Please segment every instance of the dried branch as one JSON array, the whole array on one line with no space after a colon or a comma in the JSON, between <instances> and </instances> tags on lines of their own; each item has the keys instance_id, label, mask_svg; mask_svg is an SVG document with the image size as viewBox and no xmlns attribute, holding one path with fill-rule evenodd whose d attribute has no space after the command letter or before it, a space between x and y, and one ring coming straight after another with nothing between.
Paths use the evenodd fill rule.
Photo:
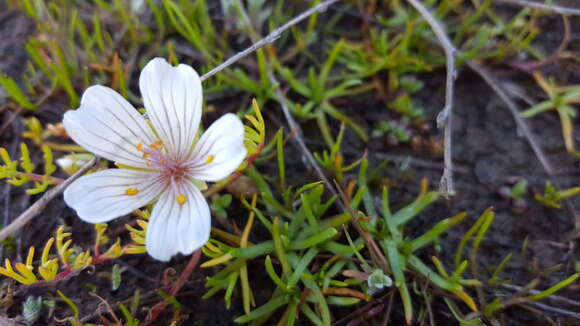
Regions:
<instances>
[{"instance_id":1,"label":"dried branch","mask_svg":"<svg viewBox=\"0 0 580 326\"><path fill-rule=\"evenodd\" d=\"M580 313L564 309L557 307L550 306L539 302L525 302L527 303L522 303L522 305L526 305L552 314L557 316L561 316L570 318L578 320L580 320Z\"/></svg>"},{"instance_id":2,"label":"dried branch","mask_svg":"<svg viewBox=\"0 0 580 326\"><path fill-rule=\"evenodd\" d=\"M290 128L294 135L291 139L299 148L306 162L315 172L327 187L331 193L339 199L337 203L342 210L346 210L346 207L341 199L338 195L338 193L334 186L328 179L316 161L313 155L306 145L303 135L302 129L293 117L288 106L288 100L279 87L277 87L275 93L278 101L281 107L286 120ZM270 81L274 85L279 84L271 69L270 65L268 63L268 73Z\"/></svg>"},{"instance_id":3,"label":"dried branch","mask_svg":"<svg viewBox=\"0 0 580 326\"><path fill-rule=\"evenodd\" d=\"M520 116L520 112L516 105L510 97L498 84L487 70L483 67L471 62L467 62L468 66L474 71L479 74L482 79L488 84L507 106L515 121L518 127L523 133L538 159L549 177L553 177L555 173L555 170L541 148L522 117ZM571 201L567 199L565 201L566 205L574 217L575 231L580 230L580 216ZM558 187L559 182L552 182Z\"/></svg>"},{"instance_id":4,"label":"dried branch","mask_svg":"<svg viewBox=\"0 0 580 326\"><path fill-rule=\"evenodd\" d=\"M328 179L315 159L313 155L306 145L303 135L303 132L300 126L293 117L288 105L288 99L278 86L275 91L275 96L281 107L286 120L293 135L292 140L298 147L302 153L306 162L315 172L327 187L332 194L338 197L337 204L341 210L346 210L346 206L343 201L338 195L338 191ZM330 0L319 3L321 4L315 6L293 19L264 38L258 41L255 40L260 37L258 33L254 31L247 15L242 11L243 16L249 28L249 33L251 38L256 44L263 43L262 41L269 38L273 35L279 35L280 32L301 21L313 14L317 12L324 11L329 6L340 0ZM266 59L266 67L270 83L274 85L280 85L270 63Z\"/></svg>"},{"instance_id":5,"label":"dried branch","mask_svg":"<svg viewBox=\"0 0 580 326\"><path fill-rule=\"evenodd\" d=\"M13 320L3 316L0 316L0 326L22 326L25 324L19 323Z\"/></svg>"},{"instance_id":6,"label":"dried branch","mask_svg":"<svg viewBox=\"0 0 580 326\"><path fill-rule=\"evenodd\" d=\"M329 6L340 0L328 0L322 2L315 6L305 11L292 19L285 24L277 28L265 37L251 45L251 46L231 57L221 64L211 70L202 76L201 79L203 81L226 68L237 61L259 49L267 44L271 43L278 39L282 33L315 13L324 11Z\"/></svg>"},{"instance_id":7,"label":"dried branch","mask_svg":"<svg viewBox=\"0 0 580 326\"><path fill-rule=\"evenodd\" d=\"M7 237L12 235L23 227L36 216L43 211L49 202L59 195L75 180L95 165L100 158L96 156L94 158L80 168L79 170L64 181L48 191L38 200L19 216L7 226L0 231L0 241L4 241Z\"/></svg>"},{"instance_id":8,"label":"dried branch","mask_svg":"<svg viewBox=\"0 0 580 326\"><path fill-rule=\"evenodd\" d=\"M564 15L580 15L580 9L564 7L555 5L551 5L538 2L534 2L526 0L496 0L496 2L500 2L508 4L512 4L541 10L550 11Z\"/></svg>"},{"instance_id":9,"label":"dried branch","mask_svg":"<svg viewBox=\"0 0 580 326\"><path fill-rule=\"evenodd\" d=\"M472 62L468 62L467 65L474 71L487 83L506 105L513 117L518 127L523 133L545 170L550 176L554 174L554 169L541 148L528 126L520 115L519 109L510 97L498 84L487 70L483 67Z\"/></svg>"},{"instance_id":10,"label":"dried branch","mask_svg":"<svg viewBox=\"0 0 580 326\"><path fill-rule=\"evenodd\" d=\"M557 295L552 294L546 297L547 300L551 300L555 302L557 302L561 304L567 304L571 306L578 307L580 307L580 302L564 297ZM513 291L520 292L524 290L524 288L516 285L510 284L503 284L502 287ZM541 293L542 291L532 289L525 292L534 295Z\"/></svg>"},{"instance_id":11,"label":"dried branch","mask_svg":"<svg viewBox=\"0 0 580 326\"><path fill-rule=\"evenodd\" d=\"M445 53L446 59L446 68L447 72L446 79L446 86L445 105L437 117L437 123L439 128L444 128L444 169L440 184L440 191L445 197L453 196L455 192L453 184L452 140L452 114L453 100L454 82L457 74L455 66L455 57L458 51L448 38L442 25L419 0L407 0L424 18L430 26L438 39Z\"/></svg>"},{"instance_id":12,"label":"dried branch","mask_svg":"<svg viewBox=\"0 0 580 326\"><path fill-rule=\"evenodd\" d=\"M96 163L98 158L96 157L86 164L62 183L56 186L47 192L37 201L18 217L9 225L0 231L0 241L4 240L9 236L15 233L42 211L46 207L49 202L61 193L75 180L88 170ZM327 0L307 10L294 18L285 24L277 28L265 37L246 49L233 56L221 64L199 78L203 81L226 68L246 56L265 45L274 41L279 37L281 33L285 31L317 12L324 11L326 8L339 0ZM311 161L316 163L311 153L310 155ZM327 179L325 182L330 185Z\"/></svg>"}]
</instances>

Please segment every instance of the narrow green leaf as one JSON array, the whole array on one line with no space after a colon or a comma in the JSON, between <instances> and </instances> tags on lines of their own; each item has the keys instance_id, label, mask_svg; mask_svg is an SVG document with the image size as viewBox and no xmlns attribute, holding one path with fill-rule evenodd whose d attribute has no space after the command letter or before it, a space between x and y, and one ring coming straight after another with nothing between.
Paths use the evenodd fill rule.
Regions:
<instances>
[{"instance_id":1,"label":"narrow green leaf","mask_svg":"<svg viewBox=\"0 0 580 326\"><path fill-rule=\"evenodd\" d=\"M301 250L309 248L314 246L327 240L331 238L339 232L334 228L328 228L314 235L302 240L293 241L289 246L289 249L294 250Z\"/></svg>"},{"instance_id":2,"label":"narrow green leaf","mask_svg":"<svg viewBox=\"0 0 580 326\"><path fill-rule=\"evenodd\" d=\"M120 272L120 268L119 264L114 264L113 269L112 267L111 286L112 290L115 291L119 288L122 280Z\"/></svg>"},{"instance_id":3,"label":"narrow green leaf","mask_svg":"<svg viewBox=\"0 0 580 326\"><path fill-rule=\"evenodd\" d=\"M247 323L253 320L275 311L280 307L288 303L289 297L285 295L282 295L272 299L267 303L261 306L254 310L248 315L238 317L234 321L237 323Z\"/></svg>"},{"instance_id":4,"label":"narrow green leaf","mask_svg":"<svg viewBox=\"0 0 580 326\"><path fill-rule=\"evenodd\" d=\"M437 192L431 192L417 198L414 202L408 205L394 214L393 219L393 223L396 227L404 224L413 218L418 214L425 208L438 199L439 196Z\"/></svg>"},{"instance_id":5,"label":"narrow green leaf","mask_svg":"<svg viewBox=\"0 0 580 326\"><path fill-rule=\"evenodd\" d=\"M36 110L37 106L32 103L28 98L21 90L13 79L4 75L4 74L0 73L0 85L13 100L19 105L26 109L32 110Z\"/></svg>"}]
</instances>

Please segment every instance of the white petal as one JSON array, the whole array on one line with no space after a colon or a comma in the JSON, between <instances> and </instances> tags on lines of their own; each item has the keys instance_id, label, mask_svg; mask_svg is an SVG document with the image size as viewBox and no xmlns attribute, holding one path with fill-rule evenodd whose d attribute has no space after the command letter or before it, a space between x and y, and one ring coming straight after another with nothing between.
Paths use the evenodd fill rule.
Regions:
<instances>
[{"instance_id":1,"label":"white petal","mask_svg":"<svg viewBox=\"0 0 580 326\"><path fill-rule=\"evenodd\" d=\"M155 205L152 212L147 229L146 242L146 247L148 252L153 258L163 261L167 261L173 256L178 253L188 255L205 244L209 238L211 226L210 211L207 202L197 187L190 182L185 182L178 191L170 187L160 196L159 200ZM177 202L177 194L182 193L186 199L185 203L181 204Z\"/></svg>"},{"instance_id":2,"label":"white petal","mask_svg":"<svg viewBox=\"0 0 580 326\"><path fill-rule=\"evenodd\" d=\"M75 209L79 217L83 220L90 223L102 223L127 214L153 201L163 190L162 184L154 181L156 175L151 172L140 171L125 169L109 169L86 175L81 177L72 183L64 192L64 199L67 205ZM127 195L125 191L129 188L134 188L138 190L137 194L133 195Z\"/></svg>"},{"instance_id":3,"label":"white petal","mask_svg":"<svg viewBox=\"0 0 580 326\"><path fill-rule=\"evenodd\" d=\"M109 160L118 162L129 166L147 168L145 161L136 147L138 143L151 144L154 140L153 133L139 113L120 95L110 88L97 85L88 88L83 95L80 107L76 110L71 110L65 113L63 123L67 132L75 142L90 151Z\"/></svg>"},{"instance_id":4,"label":"white petal","mask_svg":"<svg viewBox=\"0 0 580 326\"><path fill-rule=\"evenodd\" d=\"M195 163L193 177L196 179L207 181L217 181L223 179L234 171L238 167L245 157L247 153L243 143L244 139L244 128L242 123L238 117L230 113L223 116L212 124L202 136L196 146L192 159Z\"/></svg>"},{"instance_id":5,"label":"white petal","mask_svg":"<svg viewBox=\"0 0 580 326\"><path fill-rule=\"evenodd\" d=\"M201 81L197 73L192 67L183 64L173 67L162 58L155 58L150 61L141 72L139 81L140 89L148 115L159 136L164 143L168 152L177 158L185 158L191 152L196 133L200 122L202 110L202 92Z\"/></svg>"}]
</instances>

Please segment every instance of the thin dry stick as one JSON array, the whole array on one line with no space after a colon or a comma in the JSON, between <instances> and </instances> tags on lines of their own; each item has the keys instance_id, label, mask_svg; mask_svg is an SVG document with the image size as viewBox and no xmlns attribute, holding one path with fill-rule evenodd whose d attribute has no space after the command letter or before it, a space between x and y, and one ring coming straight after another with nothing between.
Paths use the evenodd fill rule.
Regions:
<instances>
[{"instance_id":1,"label":"thin dry stick","mask_svg":"<svg viewBox=\"0 0 580 326\"><path fill-rule=\"evenodd\" d=\"M424 18L430 26L438 39L445 53L446 59L446 86L445 105L437 117L437 123L439 128L444 128L444 169L440 184L440 191L445 197L453 196L455 193L453 182L452 141L452 114L453 100L454 82L457 74L455 66L455 56L458 51L448 38L443 27L439 22L419 0L407 0Z\"/></svg>"},{"instance_id":2,"label":"thin dry stick","mask_svg":"<svg viewBox=\"0 0 580 326\"><path fill-rule=\"evenodd\" d=\"M95 165L99 158L96 156L83 166L75 173L63 182L48 191L38 200L6 227L0 231L0 241L4 241L7 237L12 235L25 225L33 218L41 212L42 212L49 202L61 193L75 180Z\"/></svg>"},{"instance_id":3,"label":"thin dry stick","mask_svg":"<svg viewBox=\"0 0 580 326\"><path fill-rule=\"evenodd\" d=\"M551 5L538 2L534 2L525 0L496 0L496 2L500 2L508 4L512 4L522 6L554 12L565 15L580 15L580 9L571 8L554 5Z\"/></svg>"},{"instance_id":4,"label":"thin dry stick","mask_svg":"<svg viewBox=\"0 0 580 326\"><path fill-rule=\"evenodd\" d=\"M328 0L322 2L315 6L305 11L292 19L285 24L277 28L265 37L260 40L249 47L233 56L201 77L202 81L223 70L235 62L269 43L273 42L279 38L282 32L297 24L315 13L324 11L329 6L340 0Z\"/></svg>"},{"instance_id":5,"label":"thin dry stick","mask_svg":"<svg viewBox=\"0 0 580 326\"><path fill-rule=\"evenodd\" d=\"M286 97L279 87L275 91L276 96L281 107L286 120L295 136L291 139L294 141L301 151L308 164L314 170L317 175L323 182L334 196L338 197L337 203L342 210L346 210L346 207L339 196L333 184L328 179L316 161L313 155L308 148L305 143L302 130L300 126L293 117L287 104L287 99ZM273 85L279 84L272 71L270 66L268 64L268 73L270 81Z\"/></svg>"},{"instance_id":6,"label":"thin dry stick","mask_svg":"<svg viewBox=\"0 0 580 326\"><path fill-rule=\"evenodd\" d=\"M23 107L19 106L14 112L7 111L10 115L9 117L0 128L0 135L7 129L19 114L23 111Z\"/></svg>"},{"instance_id":7,"label":"thin dry stick","mask_svg":"<svg viewBox=\"0 0 580 326\"><path fill-rule=\"evenodd\" d=\"M550 295L545 298L560 303L567 304L571 306L580 307L580 302L564 297L557 295ZM519 292L525 290L521 287L516 285L508 284L503 284L502 287L508 289ZM542 291L532 289L525 292L534 295L541 293Z\"/></svg>"},{"instance_id":8,"label":"thin dry stick","mask_svg":"<svg viewBox=\"0 0 580 326\"><path fill-rule=\"evenodd\" d=\"M0 231L0 241L4 240L9 236L15 233L43 210L49 202L65 190L70 184L93 166L97 159L96 157L86 164L76 173L72 175L62 183L45 193L42 197L19 216L9 225ZM267 36L246 49L233 56L224 62L200 77L201 80L204 81L215 74L223 70L245 56L269 43L275 41L281 33L317 12L325 11L326 8L339 0L327 0L307 10L294 18L287 23L276 29ZM317 164L312 156L312 161ZM325 178L325 183L330 184Z\"/></svg>"},{"instance_id":9,"label":"thin dry stick","mask_svg":"<svg viewBox=\"0 0 580 326\"><path fill-rule=\"evenodd\" d=\"M536 141L535 137L530 130L528 126L520 115L520 113L516 105L510 97L501 87L499 87L497 83L488 71L483 67L471 62L467 62L468 66L479 75L494 91L506 105L514 118L518 127L524 134L537 157L548 174L551 175L555 172L551 164Z\"/></svg>"},{"instance_id":10,"label":"thin dry stick","mask_svg":"<svg viewBox=\"0 0 580 326\"><path fill-rule=\"evenodd\" d=\"M551 164L537 142L534 136L529 129L523 118L520 116L520 112L516 105L510 97L497 83L488 71L483 67L471 62L467 62L468 66L474 71L479 74L482 79L487 83L502 100L506 105L514 118L518 127L523 133L546 172L550 177L554 176L554 170ZM580 217L577 212L575 207L569 200L565 200L566 205L574 217L575 227L576 231L580 229Z\"/></svg>"},{"instance_id":11,"label":"thin dry stick","mask_svg":"<svg viewBox=\"0 0 580 326\"><path fill-rule=\"evenodd\" d=\"M347 208L339 196L337 191L332 183L328 179L316 161L313 155L308 148L305 143L302 130L300 126L293 117L288 106L288 100L285 95L279 87L276 87L275 94L278 102L279 102L286 120L293 134L292 141L296 143L299 148L302 152L307 164L312 168L334 196L338 196L337 204L343 211ZM287 29L291 23L295 24L307 18L313 14L322 11L339 0L332 0L323 2L316 6L306 11L289 22L268 35L265 39L272 37L272 35L279 35L281 31ZM268 61L266 61L266 68L270 82L274 85L279 85L272 68ZM242 11L243 17L249 26L250 36L253 40L260 36L254 31L247 15ZM260 40L254 44L260 43Z\"/></svg>"},{"instance_id":12,"label":"thin dry stick","mask_svg":"<svg viewBox=\"0 0 580 326\"><path fill-rule=\"evenodd\" d=\"M22 326L25 324L18 323L15 321L6 317L0 316L0 326Z\"/></svg>"},{"instance_id":13,"label":"thin dry stick","mask_svg":"<svg viewBox=\"0 0 580 326\"><path fill-rule=\"evenodd\" d=\"M526 303L521 303L521 304L533 307L542 311L554 314L554 315L563 316L570 318L577 319L575 320L580 320L580 313L556 307L551 306L538 302L524 302Z\"/></svg>"}]
</instances>

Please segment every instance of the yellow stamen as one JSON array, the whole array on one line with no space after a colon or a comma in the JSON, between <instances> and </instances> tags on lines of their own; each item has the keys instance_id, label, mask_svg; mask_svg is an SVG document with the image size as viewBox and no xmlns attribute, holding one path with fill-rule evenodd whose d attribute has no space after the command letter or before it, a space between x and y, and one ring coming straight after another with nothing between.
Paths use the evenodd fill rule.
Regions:
<instances>
[{"instance_id":1,"label":"yellow stamen","mask_svg":"<svg viewBox=\"0 0 580 326\"><path fill-rule=\"evenodd\" d=\"M143 154L143 158L147 159L151 154L150 152L146 152Z\"/></svg>"},{"instance_id":2,"label":"yellow stamen","mask_svg":"<svg viewBox=\"0 0 580 326\"><path fill-rule=\"evenodd\" d=\"M184 194L180 193L176 196L176 198L177 202L181 205L182 205L186 202L186 198Z\"/></svg>"},{"instance_id":3,"label":"yellow stamen","mask_svg":"<svg viewBox=\"0 0 580 326\"><path fill-rule=\"evenodd\" d=\"M205 161L205 163L210 163L214 160L215 156L213 155L208 155Z\"/></svg>"},{"instance_id":4,"label":"yellow stamen","mask_svg":"<svg viewBox=\"0 0 580 326\"><path fill-rule=\"evenodd\" d=\"M141 142L137 144L136 147L139 152L141 152L143 150L143 146L144 146L142 142Z\"/></svg>"},{"instance_id":5,"label":"yellow stamen","mask_svg":"<svg viewBox=\"0 0 580 326\"><path fill-rule=\"evenodd\" d=\"M160 140L158 140L156 141L150 145L151 148L155 150L161 149L160 148L164 145L162 141Z\"/></svg>"},{"instance_id":6,"label":"yellow stamen","mask_svg":"<svg viewBox=\"0 0 580 326\"><path fill-rule=\"evenodd\" d=\"M134 195L138 194L139 190L136 188L128 188L125 190L125 194L129 196L136 196Z\"/></svg>"}]
</instances>

